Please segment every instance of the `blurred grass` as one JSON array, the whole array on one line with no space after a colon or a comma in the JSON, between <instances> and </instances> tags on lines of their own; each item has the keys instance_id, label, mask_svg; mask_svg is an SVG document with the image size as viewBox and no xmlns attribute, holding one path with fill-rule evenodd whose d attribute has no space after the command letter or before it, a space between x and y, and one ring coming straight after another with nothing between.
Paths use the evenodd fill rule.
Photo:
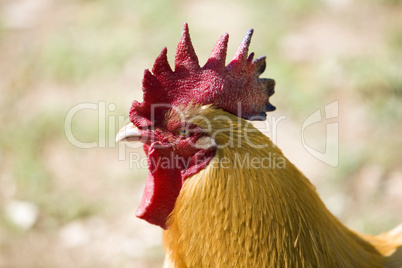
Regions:
<instances>
[{"instance_id":1,"label":"blurred grass","mask_svg":"<svg viewBox=\"0 0 402 268\"><path fill-rule=\"evenodd\" d=\"M215 42L224 31L230 34L228 58L232 55L247 29L253 26L255 33L251 48L257 55L267 54L268 66L263 76L276 78L277 88L272 102L279 108L272 116L286 115L289 128L279 127L278 140L286 155L312 179L330 209L348 225L361 231L376 233L387 230L402 221L400 210L402 200L397 193L402 190L401 150L402 88L402 23L400 19L402 2L395 0L371 1L312 1L231 1L213 2L177 1L44 0L33 2L26 0L0 2L0 116L1 124L0 139L0 267L159 267L163 257L159 229L134 219L133 212L141 197L146 169L129 168L128 160L118 161L117 151L110 139L118 129L118 116L126 117L132 100L141 98L141 82L143 69L150 67L162 48L167 45L171 64L183 22L189 22L192 39L202 65ZM332 168L311 157L300 144L301 125L310 114L335 100L339 100L340 154L339 167ZM105 148L79 149L67 140L63 122L69 110L79 103L95 103L99 109L81 111L73 117L72 134L81 142L100 142L98 120L100 104L116 104L116 110L105 110ZM18 200L28 201L39 209L34 224L22 229L7 213L8 206ZM311 132L310 140L321 140L320 133ZM291 141L299 143L287 149Z\"/></svg>"}]
</instances>

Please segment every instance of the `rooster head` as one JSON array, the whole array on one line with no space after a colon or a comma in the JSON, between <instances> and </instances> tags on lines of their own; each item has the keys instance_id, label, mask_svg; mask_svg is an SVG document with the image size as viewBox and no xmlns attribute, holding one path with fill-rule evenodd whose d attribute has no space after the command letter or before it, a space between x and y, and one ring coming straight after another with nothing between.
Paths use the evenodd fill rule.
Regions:
<instances>
[{"instance_id":1,"label":"rooster head","mask_svg":"<svg viewBox=\"0 0 402 268\"><path fill-rule=\"evenodd\" d=\"M196 116L194 112L206 105L221 109L236 116L250 120L266 120L266 111L272 111L276 108L269 103L269 98L273 95L275 83L273 79L263 79L258 76L264 72L266 65L265 56L253 60L254 53L248 54L249 47L253 30L248 31L230 63L226 67L225 63L228 40L228 34L224 34L218 41L205 65L200 67L197 56L192 45L187 24L185 24L180 42L177 47L174 71L170 67L167 57L167 51L165 47L157 58L151 71L145 69L143 81L143 102L134 101L130 110L130 123L119 132L116 140L139 141L144 142L144 150L148 158L148 165L149 171L143 197L137 212L137 217L144 219L165 229L168 216L172 211L183 184L186 179L208 165L215 154L217 147L217 143L211 136L211 130L192 123L188 119L188 115Z\"/></svg>"}]
</instances>

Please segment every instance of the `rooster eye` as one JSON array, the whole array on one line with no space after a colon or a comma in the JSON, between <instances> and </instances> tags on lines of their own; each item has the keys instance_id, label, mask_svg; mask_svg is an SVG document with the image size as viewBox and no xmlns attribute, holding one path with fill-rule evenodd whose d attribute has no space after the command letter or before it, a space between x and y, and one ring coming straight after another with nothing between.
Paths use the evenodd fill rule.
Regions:
<instances>
[{"instance_id":1,"label":"rooster eye","mask_svg":"<svg viewBox=\"0 0 402 268\"><path fill-rule=\"evenodd\" d=\"M179 132L180 136L187 136L189 134L189 130L187 129L181 129Z\"/></svg>"}]
</instances>

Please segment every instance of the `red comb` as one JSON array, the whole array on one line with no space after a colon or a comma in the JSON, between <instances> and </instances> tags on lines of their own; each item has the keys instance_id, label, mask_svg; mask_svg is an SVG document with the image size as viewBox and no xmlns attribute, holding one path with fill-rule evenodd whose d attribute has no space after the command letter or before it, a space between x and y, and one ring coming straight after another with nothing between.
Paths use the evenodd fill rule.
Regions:
<instances>
[{"instance_id":1,"label":"red comb","mask_svg":"<svg viewBox=\"0 0 402 268\"><path fill-rule=\"evenodd\" d=\"M240 117L251 120L266 120L266 111L272 111L276 108L269 103L269 98L274 92L275 81L271 79L260 79L259 75L264 72L266 65L265 56L253 60L254 53L247 55L253 30L248 31L230 63L225 67L228 39L228 34L224 34L217 42L208 60L204 66L200 68L197 56L192 45L187 24L184 24L182 36L177 48L175 59L175 71L171 69L167 59L167 51L165 47L155 61L152 71L145 70L143 81L143 103L134 101L130 111L130 119L135 125L143 127L154 125L163 120L165 113L170 107L188 103L210 104Z\"/></svg>"}]
</instances>

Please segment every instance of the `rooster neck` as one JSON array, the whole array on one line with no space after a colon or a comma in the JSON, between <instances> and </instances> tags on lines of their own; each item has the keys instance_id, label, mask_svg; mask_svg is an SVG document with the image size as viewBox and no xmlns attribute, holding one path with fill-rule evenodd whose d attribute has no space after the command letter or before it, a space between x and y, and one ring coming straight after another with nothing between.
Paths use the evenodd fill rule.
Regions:
<instances>
[{"instance_id":1,"label":"rooster neck","mask_svg":"<svg viewBox=\"0 0 402 268\"><path fill-rule=\"evenodd\" d=\"M218 149L214 158L209 165L184 183L168 223L170 227L164 234L165 245L176 267L349 267L366 267L369 262L371 267L383 267L381 255L368 243L340 223L327 209L316 192L314 187L302 173L284 157L281 151L265 136L258 131L245 140L240 131L231 139L241 141L233 146ZM268 146L257 149L249 144L263 144ZM228 137L217 137L219 145Z\"/></svg>"}]
</instances>

